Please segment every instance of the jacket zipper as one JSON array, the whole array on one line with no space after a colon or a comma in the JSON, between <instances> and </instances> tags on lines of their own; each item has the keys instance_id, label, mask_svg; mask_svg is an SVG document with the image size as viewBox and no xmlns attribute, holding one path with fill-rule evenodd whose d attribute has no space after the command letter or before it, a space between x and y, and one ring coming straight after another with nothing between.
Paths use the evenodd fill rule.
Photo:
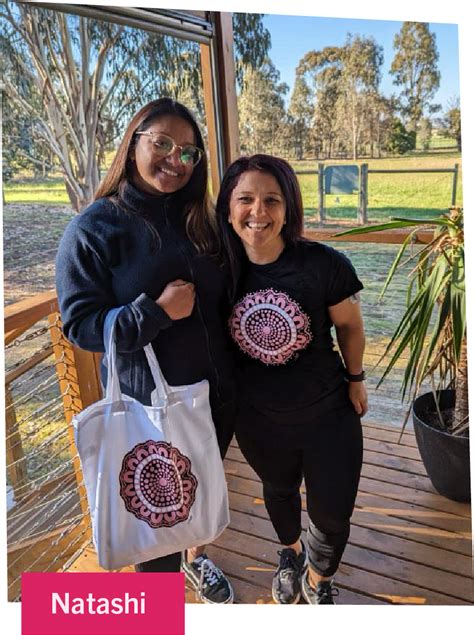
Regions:
<instances>
[{"instance_id":1,"label":"jacket zipper","mask_svg":"<svg viewBox=\"0 0 474 635\"><path fill-rule=\"evenodd\" d=\"M177 239L173 230L170 225L168 217L169 205L168 200L165 203L165 219L167 228L170 235L177 248L184 260L188 269L191 280L195 287L196 291L196 305L200 322L203 328L205 335L206 347L208 356L212 370L213 370L216 382L216 394L220 405L222 405L222 398L219 390L220 382L219 374L211 350L209 333L202 314L195 274L191 262L182 246Z\"/></svg>"}]
</instances>

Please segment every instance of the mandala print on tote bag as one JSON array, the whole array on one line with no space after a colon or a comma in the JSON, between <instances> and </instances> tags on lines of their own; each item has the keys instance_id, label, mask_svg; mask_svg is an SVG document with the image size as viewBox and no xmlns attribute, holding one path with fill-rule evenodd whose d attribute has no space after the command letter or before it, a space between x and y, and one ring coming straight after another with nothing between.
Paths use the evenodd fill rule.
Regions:
<instances>
[{"instance_id":1,"label":"mandala print on tote bag","mask_svg":"<svg viewBox=\"0 0 474 635\"><path fill-rule=\"evenodd\" d=\"M235 305L229 323L232 337L242 351L267 365L278 365L287 363L297 352L306 348L311 341L313 336L310 329L310 318L301 308L298 303L291 299L286 293L276 291L272 289L267 289L248 294Z\"/></svg>"},{"instance_id":2,"label":"mandala print on tote bag","mask_svg":"<svg viewBox=\"0 0 474 635\"><path fill-rule=\"evenodd\" d=\"M120 494L127 510L135 515L137 519L147 522L152 528L171 527L187 519L195 499L198 481L191 471L191 464L190 460L169 443L150 440L137 445L129 452L124 457L119 478L120 482Z\"/></svg>"}]
</instances>

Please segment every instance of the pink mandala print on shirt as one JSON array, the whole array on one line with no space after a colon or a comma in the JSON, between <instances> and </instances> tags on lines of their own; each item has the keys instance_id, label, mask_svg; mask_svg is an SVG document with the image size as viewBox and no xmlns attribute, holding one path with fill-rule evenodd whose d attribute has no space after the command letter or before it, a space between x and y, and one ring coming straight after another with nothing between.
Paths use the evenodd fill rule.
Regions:
<instances>
[{"instance_id":1,"label":"pink mandala print on shirt","mask_svg":"<svg viewBox=\"0 0 474 635\"><path fill-rule=\"evenodd\" d=\"M128 511L132 513L140 520L147 522L152 528L171 527L187 519L195 499L198 481L191 471L191 464L190 460L169 443L149 440L136 446L124 456L119 477L120 487L120 494Z\"/></svg>"},{"instance_id":2,"label":"pink mandala print on shirt","mask_svg":"<svg viewBox=\"0 0 474 635\"><path fill-rule=\"evenodd\" d=\"M232 337L243 351L252 357L268 365L278 365L287 363L297 352L306 348L312 339L309 316L302 311L301 307L284 292L278 292L272 289L249 293L235 305L229 321Z\"/></svg>"}]
</instances>

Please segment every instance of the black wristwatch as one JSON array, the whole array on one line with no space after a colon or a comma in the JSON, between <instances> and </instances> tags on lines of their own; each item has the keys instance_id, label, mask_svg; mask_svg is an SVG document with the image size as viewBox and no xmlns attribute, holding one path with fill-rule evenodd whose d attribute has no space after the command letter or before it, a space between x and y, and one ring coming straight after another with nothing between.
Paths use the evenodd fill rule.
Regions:
<instances>
[{"instance_id":1,"label":"black wristwatch","mask_svg":"<svg viewBox=\"0 0 474 635\"><path fill-rule=\"evenodd\" d=\"M348 382L360 382L364 381L366 377L364 369L360 374L350 374L346 369L345 374L345 376Z\"/></svg>"}]
</instances>

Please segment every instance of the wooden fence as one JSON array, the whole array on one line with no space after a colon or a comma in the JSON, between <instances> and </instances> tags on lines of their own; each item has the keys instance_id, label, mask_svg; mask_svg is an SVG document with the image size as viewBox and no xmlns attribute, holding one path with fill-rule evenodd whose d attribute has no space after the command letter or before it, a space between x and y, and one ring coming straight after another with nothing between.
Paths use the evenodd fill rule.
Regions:
<instances>
[{"instance_id":1,"label":"wooden fence","mask_svg":"<svg viewBox=\"0 0 474 635\"><path fill-rule=\"evenodd\" d=\"M419 173L447 173L453 175L451 198L451 206L456 206L457 189L459 173L459 164L455 163L454 168L412 169L370 169L367 163L362 163L360 166L358 198L357 222L360 226L368 223L369 179L369 174L396 174ZM327 219L326 211L325 198L326 193L324 181L325 175L325 170L328 166L323 163L318 163L318 170L296 170L297 175L305 175L310 174L317 175L318 211L319 222L322 226Z\"/></svg>"}]
</instances>

